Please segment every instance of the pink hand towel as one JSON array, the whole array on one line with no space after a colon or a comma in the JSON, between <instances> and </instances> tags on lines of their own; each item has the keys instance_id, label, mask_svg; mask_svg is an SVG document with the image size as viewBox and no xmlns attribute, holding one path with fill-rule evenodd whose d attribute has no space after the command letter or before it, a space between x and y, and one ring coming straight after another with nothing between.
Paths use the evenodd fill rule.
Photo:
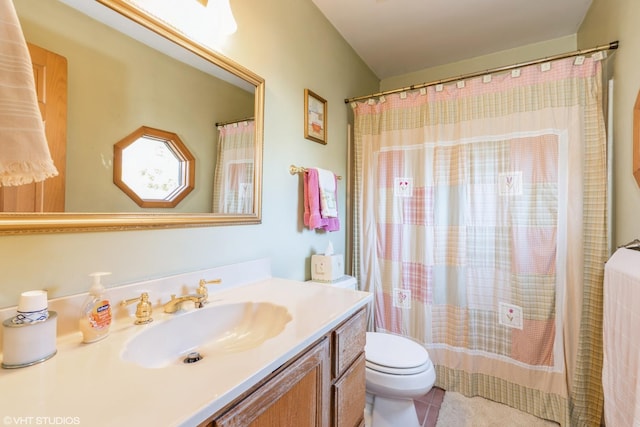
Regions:
<instances>
[{"instance_id":1,"label":"pink hand towel","mask_svg":"<svg viewBox=\"0 0 640 427\"><path fill-rule=\"evenodd\" d=\"M320 210L320 194L317 169L311 168L303 175L303 181L304 217L303 219L304 225L311 229L324 229L327 231L338 231L340 227L339 217L326 218L322 218ZM336 210L337 208L337 190L336 191Z\"/></svg>"}]
</instances>

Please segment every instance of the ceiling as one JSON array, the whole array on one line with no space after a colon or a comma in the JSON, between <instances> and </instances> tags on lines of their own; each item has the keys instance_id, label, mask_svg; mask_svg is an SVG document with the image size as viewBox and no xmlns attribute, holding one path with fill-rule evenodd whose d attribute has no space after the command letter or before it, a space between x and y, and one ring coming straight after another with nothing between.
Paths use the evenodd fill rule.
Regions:
<instances>
[{"instance_id":1,"label":"ceiling","mask_svg":"<svg viewBox=\"0 0 640 427\"><path fill-rule=\"evenodd\" d=\"M380 80L436 66L576 33L587 12L592 0L312 0L376 75Z\"/></svg>"}]
</instances>

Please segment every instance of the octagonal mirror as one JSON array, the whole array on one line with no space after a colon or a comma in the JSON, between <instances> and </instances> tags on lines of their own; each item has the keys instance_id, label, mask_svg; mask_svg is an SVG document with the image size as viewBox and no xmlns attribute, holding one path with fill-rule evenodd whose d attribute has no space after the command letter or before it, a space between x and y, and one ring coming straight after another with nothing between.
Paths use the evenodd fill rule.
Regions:
<instances>
[{"instance_id":1,"label":"octagonal mirror","mask_svg":"<svg viewBox=\"0 0 640 427\"><path fill-rule=\"evenodd\" d=\"M142 126L114 145L114 183L137 204L144 208L174 208L194 189L195 163L195 158L181 140L177 134L153 128Z\"/></svg>"}]
</instances>

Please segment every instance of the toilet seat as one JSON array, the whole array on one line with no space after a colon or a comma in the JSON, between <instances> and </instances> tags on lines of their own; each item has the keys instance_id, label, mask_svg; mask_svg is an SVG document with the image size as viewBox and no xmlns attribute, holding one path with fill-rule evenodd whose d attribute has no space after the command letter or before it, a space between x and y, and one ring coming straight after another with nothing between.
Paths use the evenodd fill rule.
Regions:
<instances>
[{"instance_id":1,"label":"toilet seat","mask_svg":"<svg viewBox=\"0 0 640 427\"><path fill-rule=\"evenodd\" d=\"M401 336L385 333L367 332L365 350L366 367L373 370L384 373L398 375L410 375L424 372L431 364L428 353L424 347L409 339Z\"/></svg>"},{"instance_id":2,"label":"toilet seat","mask_svg":"<svg viewBox=\"0 0 640 427\"><path fill-rule=\"evenodd\" d=\"M381 365L376 364L372 362L365 361L366 368L382 373L396 375L407 375L418 374L426 370L429 366L429 362L425 362L425 363L419 366L412 368L397 368Z\"/></svg>"}]
</instances>

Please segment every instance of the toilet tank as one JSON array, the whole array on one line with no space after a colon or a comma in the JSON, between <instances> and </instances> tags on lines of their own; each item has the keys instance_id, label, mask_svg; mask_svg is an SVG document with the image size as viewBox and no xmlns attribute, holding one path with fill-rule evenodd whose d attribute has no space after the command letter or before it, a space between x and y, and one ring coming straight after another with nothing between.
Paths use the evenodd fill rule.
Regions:
<instances>
[{"instance_id":1,"label":"toilet tank","mask_svg":"<svg viewBox=\"0 0 640 427\"><path fill-rule=\"evenodd\" d=\"M355 278L351 276L345 275L335 280L330 282L323 282L310 280L305 283L315 283L327 286L334 286L346 289L357 290L357 282Z\"/></svg>"}]
</instances>

